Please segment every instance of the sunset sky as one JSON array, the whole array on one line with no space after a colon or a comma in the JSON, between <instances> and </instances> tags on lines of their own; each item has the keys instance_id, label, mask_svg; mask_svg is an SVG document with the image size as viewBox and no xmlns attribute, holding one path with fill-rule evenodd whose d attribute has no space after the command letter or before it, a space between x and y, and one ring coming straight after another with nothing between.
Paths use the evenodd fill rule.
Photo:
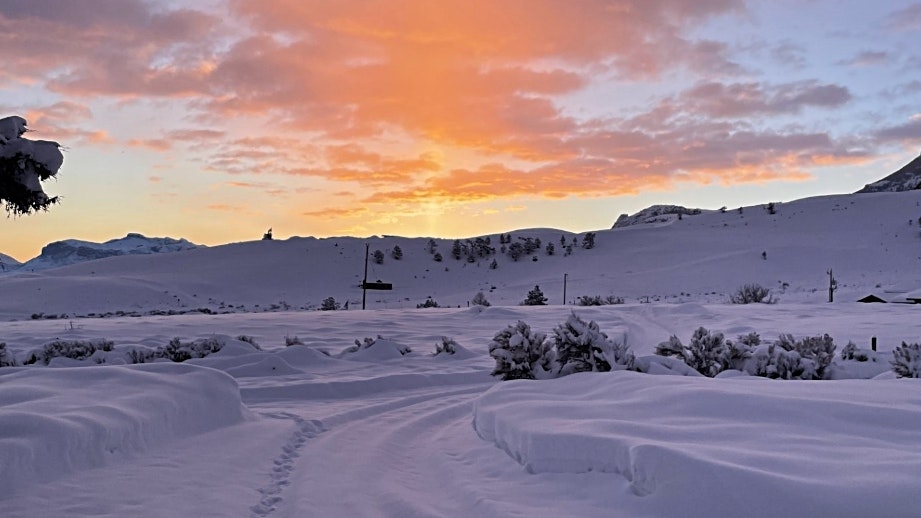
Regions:
<instances>
[{"instance_id":1,"label":"sunset sky","mask_svg":"<svg viewBox=\"0 0 921 518\"><path fill-rule=\"evenodd\" d=\"M23 261L37 255L44 243L67 238L103 241L134 232L182 238L208 245L256 239L271 226L277 236L383 235L464 237L538 226L580 231L609 228L617 217L659 202L712 209L854 191L908 163L921 149L921 2L853 0L376 0L148 0L0 0L0 117L19 114L29 121L29 138L59 141L65 148L65 166L45 190L63 201L46 213L0 220L0 251Z\"/></svg>"}]
</instances>

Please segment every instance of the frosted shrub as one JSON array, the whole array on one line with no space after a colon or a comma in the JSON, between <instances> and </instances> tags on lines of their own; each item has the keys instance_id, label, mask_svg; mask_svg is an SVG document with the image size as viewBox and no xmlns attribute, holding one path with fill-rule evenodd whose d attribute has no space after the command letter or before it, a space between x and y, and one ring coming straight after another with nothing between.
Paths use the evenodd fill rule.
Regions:
<instances>
[{"instance_id":1,"label":"frosted shrub","mask_svg":"<svg viewBox=\"0 0 921 518\"><path fill-rule=\"evenodd\" d=\"M706 328L700 327L694 332L686 350L686 362L689 366L707 377L714 377L723 370L724 359L727 355L727 345L722 333L711 334Z\"/></svg>"},{"instance_id":2,"label":"frosted shrub","mask_svg":"<svg viewBox=\"0 0 921 518\"><path fill-rule=\"evenodd\" d=\"M898 377L921 378L921 344L917 343L910 343L902 342L901 346L897 347L893 352L892 369Z\"/></svg>"},{"instance_id":3,"label":"frosted shrub","mask_svg":"<svg viewBox=\"0 0 921 518\"><path fill-rule=\"evenodd\" d=\"M14 356L11 351L7 350L7 346L5 342L0 342L0 367L17 366L17 362Z\"/></svg>"},{"instance_id":4,"label":"frosted shrub","mask_svg":"<svg viewBox=\"0 0 921 518\"><path fill-rule=\"evenodd\" d=\"M676 357L698 372L708 377L713 377L733 365L733 358L746 355L747 349L743 344L742 349L732 347L730 342L725 340L722 333L711 334L709 330L700 326L693 334L689 344L685 346L675 335L671 336L668 341L660 343L656 348L655 353L661 356Z\"/></svg>"},{"instance_id":5,"label":"frosted shrub","mask_svg":"<svg viewBox=\"0 0 921 518\"><path fill-rule=\"evenodd\" d=\"M826 370L834 356L836 346L832 338L826 334L822 336L807 337L797 341L789 334L782 334L775 343L759 346L753 351L750 359L746 362L745 369L749 374L776 379L800 379L811 380L824 378Z\"/></svg>"},{"instance_id":6,"label":"frosted shrub","mask_svg":"<svg viewBox=\"0 0 921 518\"><path fill-rule=\"evenodd\" d=\"M760 343L760 338L757 332L739 336L736 342L725 340L723 333L712 333L704 327L699 327L693 334L688 345L684 345L676 336L672 335L668 340L657 345L655 355L677 358L704 376L713 377L726 370L742 370L752 357L753 351ZM764 364L773 364L769 360Z\"/></svg>"},{"instance_id":7,"label":"frosted shrub","mask_svg":"<svg viewBox=\"0 0 921 518\"><path fill-rule=\"evenodd\" d=\"M449 337L443 336L440 342L436 342L435 347L435 351L434 355L447 354L452 355L456 353L458 345L454 339Z\"/></svg>"},{"instance_id":8,"label":"frosted shrub","mask_svg":"<svg viewBox=\"0 0 921 518\"><path fill-rule=\"evenodd\" d=\"M525 306L546 305L547 303L547 297L545 297L543 292L540 290L539 285L535 285L534 289L529 291L525 300L520 304Z\"/></svg>"},{"instance_id":9,"label":"frosted shrub","mask_svg":"<svg viewBox=\"0 0 921 518\"><path fill-rule=\"evenodd\" d=\"M624 369L632 366L634 357L625 344L616 344L610 340L606 334L600 331L598 324L594 321L586 322L572 312L566 322L559 325L553 330L554 335L553 341L559 366L559 374L563 376L577 372L590 371L604 372L612 370L612 363Z\"/></svg>"},{"instance_id":10,"label":"frosted shrub","mask_svg":"<svg viewBox=\"0 0 921 518\"><path fill-rule=\"evenodd\" d=\"M757 284L747 284L738 288L735 293L730 295L730 302L733 304L744 304L759 303L772 304L777 301L770 295L770 290Z\"/></svg>"},{"instance_id":11,"label":"frosted shrub","mask_svg":"<svg viewBox=\"0 0 921 518\"><path fill-rule=\"evenodd\" d=\"M849 341L847 345L841 350L840 355L842 360L848 360L862 362L870 361L871 356L869 351L859 348L853 341Z\"/></svg>"},{"instance_id":12,"label":"frosted shrub","mask_svg":"<svg viewBox=\"0 0 921 518\"><path fill-rule=\"evenodd\" d=\"M488 346L490 356L495 359L496 363L491 375L499 377L503 380L543 378L548 377L547 371L552 371L553 357L551 348L544 333L533 332L528 324L519 320L515 325L511 325L496 334Z\"/></svg>"},{"instance_id":13,"label":"frosted shrub","mask_svg":"<svg viewBox=\"0 0 921 518\"><path fill-rule=\"evenodd\" d=\"M102 351L107 352L113 349L114 343L106 340L92 341L75 341L55 340L44 345L40 351L34 351L29 354L28 358L24 361L24 365L29 365L41 362L41 363L47 366L54 357L64 357L79 360L83 360L89 358L97 351Z\"/></svg>"}]
</instances>

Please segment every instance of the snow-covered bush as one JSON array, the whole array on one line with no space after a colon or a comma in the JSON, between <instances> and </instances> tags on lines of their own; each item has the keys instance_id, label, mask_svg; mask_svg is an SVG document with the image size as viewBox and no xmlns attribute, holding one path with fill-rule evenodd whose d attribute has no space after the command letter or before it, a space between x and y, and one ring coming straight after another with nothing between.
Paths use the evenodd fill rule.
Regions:
<instances>
[{"instance_id":1,"label":"snow-covered bush","mask_svg":"<svg viewBox=\"0 0 921 518\"><path fill-rule=\"evenodd\" d=\"M439 304L435 300L430 297L428 298L427 298L425 302L417 304L416 307L417 309L426 308L438 308Z\"/></svg>"},{"instance_id":2,"label":"snow-covered bush","mask_svg":"<svg viewBox=\"0 0 921 518\"><path fill-rule=\"evenodd\" d=\"M712 333L704 327L699 327L693 334L688 345L684 345L676 336L672 335L668 340L657 345L655 355L678 358L704 376L714 377L721 372L728 370L742 370L752 355L752 349L760 343L760 336L756 333L739 336L738 340L734 342L725 339L722 333Z\"/></svg>"},{"instance_id":3,"label":"snow-covered bush","mask_svg":"<svg viewBox=\"0 0 921 518\"><path fill-rule=\"evenodd\" d=\"M846 360L862 362L866 362L871 360L871 351L858 347L853 341L849 341L847 345L843 347L840 353L841 360Z\"/></svg>"},{"instance_id":4,"label":"snow-covered bush","mask_svg":"<svg viewBox=\"0 0 921 518\"><path fill-rule=\"evenodd\" d=\"M712 333L704 327L699 327L693 334L687 348L687 361L688 365L707 377L714 377L723 370L724 360L728 355L728 349L722 333Z\"/></svg>"},{"instance_id":5,"label":"snow-covered bush","mask_svg":"<svg viewBox=\"0 0 921 518\"><path fill-rule=\"evenodd\" d=\"M202 358L219 351L223 348L225 342L215 337L211 337L183 343L179 337L175 337L165 346L152 350L133 349L127 353L127 359L129 363L147 363L159 359L165 359L179 363L195 358Z\"/></svg>"},{"instance_id":6,"label":"snow-covered bush","mask_svg":"<svg viewBox=\"0 0 921 518\"><path fill-rule=\"evenodd\" d=\"M672 335L668 341L660 343L656 348L655 353L660 356L675 357L682 360L690 367L707 377L714 377L733 364L732 358L744 354L745 350L731 347L731 342L725 340L722 333L712 333L704 327L699 327L693 334L688 345L684 345L676 336Z\"/></svg>"},{"instance_id":7,"label":"snow-covered bush","mask_svg":"<svg viewBox=\"0 0 921 518\"><path fill-rule=\"evenodd\" d=\"M530 290L527 295L526 299L521 304L527 306L542 305L546 305L548 299L544 295L537 284L534 289Z\"/></svg>"},{"instance_id":8,"label":"snow-covered bush","mask_svg":"<svg viewBox=\"0 0 921 518\"><path fill-rule=\"evenodd\" d=\"M21 137L27 130L27 120L18 116L0 118L0 202L8 212L15 215L26 214L39 210L45 210L58 201L58 197L48 197L39 183L56 176L63 162L63 157L59 143L41 140L32 141Z\"/></svg>"},{"instance_id":9,"label":"snow-covered bush","mask_svg":"<svg viewBox=\"0 0 921 518\"><path fill-rule=\"evenodd\" d=\"M435 351L434 355L445 354L454 355L457 351L458 344L454 339L449 337L443 336L440 341L435 343Z\"/></svg>"},{"instance_id":10,"label":"snow-covered bush","mask_svg":"<svg viewBox=\"0 0 921 518\"><path fill-rule=\"evenodd\" d=\"M757 303L772 304L777 301L770 295L770 290L758 284L745 284L737 289L734 293L730 295L730 302L733 304L746 304Z\"/></svg>"},{"instance_id":11,"label":"snow-covered bush","mask_svg":"<svg viewBox=\"0 0 921 518\"><path fill-rule=\"evenodd\" d=\"M616 304L624 304L624 298L611 295L603 297L599 295L590 296L587 295L583 296L579 296L575 303L579 306L598 306Z\"/></svg>"},{"instance_id":12,"label":"snow-covered bush","mask_svg":"<svg viewBox=\"0 0 921 518\"><path fill-rule=\"evenodd\" d=\"M319 309L319 310L324 311L331 311L340 309L340 304L332 297L328 297L323 300Z\"/></svg>"},{"instance_id":13,"label":"snow-covered bush","mask_svg":"<svg viewBox=\"0 0 921 518\"><path fill-rule=\"evenodd\" d=\"M472 305L487 306L487 307L492 305L487 299L485 295L482 291L478 291L471 301Z\"/></svg>"},{"instance_id":14,"label":"snow-covered bush","mask_svg":"<svg viewBox=\"0 0 921 518\"><path fill-rule=\"evenodd\" d=\"M304 345L304 343L297 335L291 336L285 335L284 339L285 341L285 346L288 347L296 345Z\"/></svg>"},{"instance_id":15,"label":"snow-covered bush","mask_svg":"<svg viewBox=\"0 0 921 518\"><path fill-rule=\"evenodd\" d=\"M545 334L538 332L533 332L528 324L519 320L515 325L511 325L496 334L488 346L490 356L495 359L496 364L491 374L504 380L523 379L542 379L548 377L548 371L553 371L553 352Z\"/></svg>"},{"instance_id":16,"label":"snow-covered bush","mask_svg":"<svg viewBox=\"0 0 921 518\"><path fill-rule=\"evenodd\" d=\"M921 378L921 343L910 343L902 342L901 346L897 347L893 352L892 369L898 377Z\"/></svg>"},{"instance_id":17,"label":"snow-covered bush","mask_svg":"<svg viewBox=\"0 0 921 518\"><path fill-rule=\"evenodd\" d=\"M604 372L612 370L612 363L619 368L629 368L633 362L633 355L624 343L614 343L599 328L598 324L594 321L586 322L579 317L575 313L571 313L566 322L558 325L553 331L553 344L556 350L556 360L559 365L559 375L564 376L572 373L587 371Z\"/></svg>"},{"instance_id":18,"label":"snow-covered bush","mask_svg":"<svg viewBox=\"0 0 921 518\"><path fill-rule=\"evenodd\" d=\"M77 341L55 340L44 345L41 350L30 352L23 364L26 365L32 365L40 362L45 365L48 365L52 358L63 357L78 360L83 360L89 358L97 351L102 351L107 352L113 349L114 343L105 339L96 341Z\"/></svg>"},{"instance_id":19,"label":"snow-covered bush","mask_svg":"<svg viewBox=\"0 0 921 518\"><path fill-rule=\"evenodd\" d=\"M203 358L222 349L224 345L223 341L213 337L197 340L190 342L183 342L177 337L171 340L165 347L157 349L158 357L165 358L175 362L182 362L194 358Z\"/></svg>"},{"instance_id":20,"label":"snow-covered bush","mask_svg":"<svg viewBox=\"0 0 921 518\"><path fill-rule=\"evenodd\" d=\"M782 334L777 341L773 343L760 345L751 352L751 357L746 363L744 368L749 374L776 379L803 379L807 380L824 379L826 370L834 357L836 347L833 338L826 334L822 336L806 337L800 340L795 340L791 334Z\"/></svg>"},{"instance_id":21,"label":"snow-covered bush","mask_svg":"<svg viewBox=\"0 0 921 518\"><path fill-rule=\"evenodd\" d=\"M12 352L7 349L7 344L3 342L0 342L0 367L17 366L17 362Z\"/></svg>"}]
</instances>

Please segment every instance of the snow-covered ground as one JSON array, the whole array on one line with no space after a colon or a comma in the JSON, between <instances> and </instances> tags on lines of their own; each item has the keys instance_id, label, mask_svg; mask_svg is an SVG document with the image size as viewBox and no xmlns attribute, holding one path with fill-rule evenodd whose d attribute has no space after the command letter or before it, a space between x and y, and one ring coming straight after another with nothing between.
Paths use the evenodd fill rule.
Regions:
<instances>
[{"instance_id":1,"label":"snow-covered ground","mask_svg":"<svg viewBox=\"0 0 921 518\"><path fill-rule=\"evenodd\" d=\"M793 516L921 516L917 488L921 480L921 380L895 378L888 361L897 345L921 340L921 305L853 303L857 295L913 290L921 285L920 192L821 198L780 205L774 217L759 207L689 216L669 224L598 232L596 248L514 262L502 256L496 269L450 258L451 241L438 241L444 262L434 263L422 239L370 239L371 249L401 246L405 258L373 265L369 278L395 283L393 292L369 292L369 311L360 311L359 278L365 241L349 238L245 243L151 256L109 258L42 272L0 277L0 342L20 362L54 340L113 344L82 361L54 358L48 366L0 367L0 514L5 517L115 516ZM755 331L768 341L785 332L801 337L831 334L840 350L849 340L866 349L877 338L875 361L834 360L829 381L779 381L741 375L710 378L629 372L583 373L551 380L500 382L490 376L489 340L518 319L548 333L574 312L630 348L642 360L672 334L686 341L700 325L731 338ZM184 362L125 365L131 351L152 352L177 337L184 343L212 338L226 344L217 354ZM742 282L759 282L775 290L779 304L730 305L727 294ZM583 295L624 295L627 304L592 307L560 306L563 273L569 280L567 300ZM556 306L523 307L516 304L538 282ZM330 296L350 303L350 311L303 311ZM199 308L226 314L149 315L149 310ZM825 303L829 267L840 281L835 304ZM460 345L457 355L432 354L444 335ZM123 310L142 317L77 318L73 315ZM493 305L467 308L466 301L482 289ZM560 231L515 231L514 236L553 236L559 246ZM451 308L415 309L428 295ZM356 340L381 336L373 347L350 352Z\"/></svg>"}]
</instances>

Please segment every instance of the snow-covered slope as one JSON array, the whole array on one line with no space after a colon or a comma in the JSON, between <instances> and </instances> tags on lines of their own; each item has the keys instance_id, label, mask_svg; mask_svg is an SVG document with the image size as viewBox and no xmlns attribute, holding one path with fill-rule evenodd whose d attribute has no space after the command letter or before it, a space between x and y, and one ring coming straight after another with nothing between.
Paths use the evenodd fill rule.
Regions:
<instances>
[{"instance_id":1,"label":"snow-covered slope","mask_svg":"<svg viewBox=\"0 0 921 518\"><path fill-rule=\"evenodd\" d=\"M33 272L114 256L165 253L194 249L200 246L183 239L175 239L167 237L148 237L135 233L129 233L125 237L98 243L72 239L54 242L45 246L39 256L21 264L19 270Z\"/></svg>"},{"instance_id":2,"label":"snow-covered slope","mask_svg":"<svg viewBox=\"0 0 921 518\"><path fill-rule=\"evenodd\" d=\"M921 154L919 156L897 171L886 177L876 182L867 185L856 193L887 192L895 192L921 189Z\"/></svg>"},{"instance_id":3,"label":"snow-covered slope","mask_svg":"<svg viewBox=\"0 0 921 518\"><path fill-rule=\"evenodd\" d=\"M683 206L671 205L653 205L642 210L632 215L624 214L620 215L614 224L612 228L622 228L642 224L665 223L669 223L676 220L684 215L697 215L701 213L701 209L689 209Z\"/></svg>"},{"instance_id":4,"label":"snow-covered slope","mask_svg":"<svg viewBox=\"0 0 921 518\"><path fill-rule=\"evenodd\" d=\"M0 253L0 274L8 270L11 271L19 267L21 263L15 259L7 255Z\"/></svg>"},{"instance_id":5,"label":"snow-covered slope","mask_svg":"<svg viewBox=\"0 0 921 518\"><path fill-rule=\"evenodd\" d=\"M464 306L481 290L493 304L517 305L538 284L553 305L562 302L565 275L567 303L583 295L620 296L628 301L725 302L729 294L744 283L760 283L783 301L822 301L827 297L828 269L832 269L838 282L840 300L855 300L870 293L888 290L907 291L921 286L921 231L916 222L921 213L921 190L912 192L825 196L776 205L773 216L760 206L745 207L743 211L707 212L666 225L638 226L598 231L593 250L576 245L568 256L561 239L569 246L577 235L545 228L511 232L514 243L526 237L542 240L539 251L516 262L501 251L500 236L490 236L496 254L469 262L452 258L452 240L435 240L444 259L438 263L426 249L428 239L391 237L355 238L301 238L237 243L170 254L125 255L38 272L0 277L0 318L25 318L34 313L80 315L121 311L186 311L200 307L215 311L263 311L267 309L316 308L327 296L360 307L365 244L384 253L383 264L370 263L368 278L393 284L393 291L368 291L368 308L414 308L430 296L442 306ZM390 255L398 245L404 254L399 261ZM555 255L546 254L546 244L555 243Z\"/></svg>"}]
</instances>

